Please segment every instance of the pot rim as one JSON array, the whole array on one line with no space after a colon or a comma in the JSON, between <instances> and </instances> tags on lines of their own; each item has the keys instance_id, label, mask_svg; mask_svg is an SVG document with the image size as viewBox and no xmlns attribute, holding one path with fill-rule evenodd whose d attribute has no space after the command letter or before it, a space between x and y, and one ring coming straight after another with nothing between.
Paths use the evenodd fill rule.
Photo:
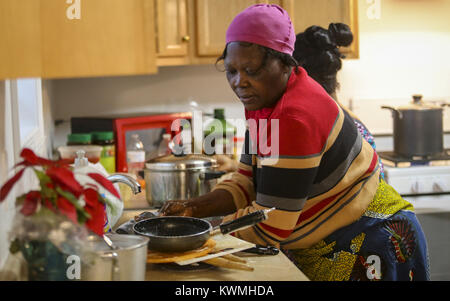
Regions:
<instances>
[{"instance_id":1,"label":"pot rim","mask_svg":"<svg viewBox=\"0 0 450 301\"><path fill-rule=\"evenodd\" d=\"M216 160L212 158L203 157L203 155L197 155L188 155L177 157L172 155L163 157L159 157L149 161L145 163L145 169L155 171L178 171L199 170L203 170L207 169L216 168L218 165Z\"/></svg>"},{"instance_id":2,"label":"pot rim","mask_svg":"<svg viewBox=\"0 0 450 301\"><path fill-rule=\"evenodd\" d=\"M196 171L209 170L218 167L217 165L202 166L194 167L190 167L189 165L183 164L175 165L171 164L159 163L157 164L147 164L143 171L147 171L168 172L181 172Z\"/></svg>"},{"instance_id":3,"label":"pot rim","mask_svg":"<svg viewBox=\"0 0 450 301\"><path fill-rule=\"evenodd\" d=\"M131 245L127 247L121 247L119 246L117 250L108 249L109 247L104 249L98 250L94 248L91 249L96 253L109 253L112 251L117 252L124 251L128 251L138 249L147 245L149 241L149 238L144 236L138 235L124 234L110 233L106 233L103 235L106 235L112 239L114 243L113 239L118 237L121 238L131 238L137 240L141 240L141 241L133 245ZM89 244L89 242L97 242L102 243L102 241L105 245L107 244L103 242L103 239L98 236L94 235L89 235L87 239Z\"/></svg>"},{"instance_id":4,"label":"pot rim","mask_svg":"<svg viewBox=\"0 0 450 301\"><path fill-rule=\"evenodd\" d=\"M396 108L395 109L399 111L443 111L443 109L442 107L420 106L416 106L410 105L412 106L400 106Z\"/></svg>"}]
</instances>

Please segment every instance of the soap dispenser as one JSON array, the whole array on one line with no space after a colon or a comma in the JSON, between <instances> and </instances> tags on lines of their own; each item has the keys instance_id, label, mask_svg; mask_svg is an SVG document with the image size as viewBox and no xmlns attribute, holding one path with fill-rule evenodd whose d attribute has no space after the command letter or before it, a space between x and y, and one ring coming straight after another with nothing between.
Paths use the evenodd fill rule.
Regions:
<instances>
[{"instance_id":1,"label":"soap dispenser","mask_svg":"<svg viewBox=\"0 0 450 301\"><path fill-rule=\"evenodd\" d=\"M78 150L76 153L77 157L75 159L74 163L74 167L75 169L84 167L89 166L89 162L87 158L85 156L85 151L83 150Z\"/></svg>"}]
</instances>

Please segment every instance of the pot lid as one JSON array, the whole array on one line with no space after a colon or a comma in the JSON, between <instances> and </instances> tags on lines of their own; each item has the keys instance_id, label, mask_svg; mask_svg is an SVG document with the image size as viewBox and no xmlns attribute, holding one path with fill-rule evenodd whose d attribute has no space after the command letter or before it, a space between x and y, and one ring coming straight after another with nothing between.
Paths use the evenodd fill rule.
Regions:
<instances>
[{"instance_id":1,"label":"pot lid","mask_svg":"<svg viewBox=\"0 0 450 301\"><path fill-rule=\"evenodd\" d=\"M168 171L172 171L179 170L177 171L187 170L191 170L209 168L217 167L217 162L214 158L204 155L192 154L187 155L177 156L173 155L163 156L152 159L146 162L145 167L150 170Z\"/></svg>"},{"instance_id":2,"label":"pot lid","mask_svg":"<svg viewBox=\"0 0 450 301\"><path fill-rule=\"evenodd\" d=\"M417 94L412 96L413 100L410 104L398 107L397 110L435 110L437 109L441 110L443 106L438 105L428 102L423 101L423 96L421 95Z\"/></svg>"}]
</instances>

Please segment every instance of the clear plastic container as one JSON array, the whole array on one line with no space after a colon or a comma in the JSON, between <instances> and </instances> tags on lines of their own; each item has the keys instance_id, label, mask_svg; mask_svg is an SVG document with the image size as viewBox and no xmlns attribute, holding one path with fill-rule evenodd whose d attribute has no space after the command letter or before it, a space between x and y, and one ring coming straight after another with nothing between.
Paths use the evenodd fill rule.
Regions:
<instances>
[{"instance_id":1,"label":"clear plastic container","mask_svg":"<svg viewBox=\"0 0 450 301\"><path fill-rule=\"evenodd\" d=\"M75 160L77 157L77 151L82 150L85 152L85 156L89 161L90 162L94 164L99 162L100 160L101 153L103 148L101 146L91 145L69 145L67 146L62 146L58 147L58 151L60 155L60 158L63 159L68 160L70 164L73 164Z\"/></svg>"},{"instance_id":2,"label":"clear plastic container","mask_svg":"<svg viewBox=\"0 0 450 301\"><path fill-rule=\"evenodd\" d=\"M143 170L145 165L145 150L142 142L140 139L138 134L132 134L130 140L127 145L127 159L128 173L135 174L138 178L142 178L139 176L139 172Z\"/></svg>"},{"instance_id":3,"label":"clear plastic container","mask_svg":"<svg viewBox=\"0 0 450 301\"><path fill-rule=\"evenodd\" d=\"M172 153L171 149L169 146L169 145L171 141L171 134L165 133L167 134L163 134L163 139L160 143L158 149L158 156L162 156L169 155Z\"/></svg>"}]
</instances>

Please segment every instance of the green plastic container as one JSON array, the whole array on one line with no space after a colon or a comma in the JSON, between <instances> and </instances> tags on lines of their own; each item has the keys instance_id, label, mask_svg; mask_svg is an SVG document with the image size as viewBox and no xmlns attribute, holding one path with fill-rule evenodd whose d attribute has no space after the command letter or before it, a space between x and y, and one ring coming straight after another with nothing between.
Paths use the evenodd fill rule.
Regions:
<instances>
[{"instance_id":1,"label":"green plastic container","mask_svg":"<svg viewBox=\"0 0 450 301\"><path fill-rule=\"evenodd\" d=\"M73 134L69 134L67 137L67 145L90 145L92 142L92 135L88 133L77 133Z\"/></svg>"}]
</instances>

